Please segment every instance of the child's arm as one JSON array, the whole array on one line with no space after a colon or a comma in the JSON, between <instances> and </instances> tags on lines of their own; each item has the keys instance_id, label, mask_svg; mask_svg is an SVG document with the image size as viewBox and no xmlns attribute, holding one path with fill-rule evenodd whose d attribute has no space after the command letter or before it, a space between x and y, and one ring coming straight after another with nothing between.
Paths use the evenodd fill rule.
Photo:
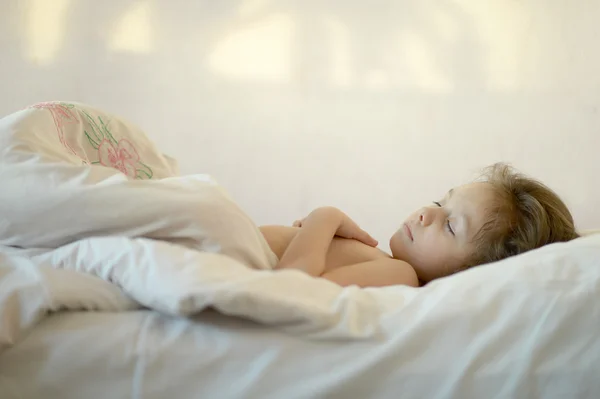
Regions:
<instances>
[{"instance_id":1,"label":"child's arm","mask_svg":"<svg viewBox=\"0 0 600 399\"><path fill-rule=\"evenodd\" d=\"M334 236L356 239L368 245L376 246L377 242L346 215L337 209L331 207L317 208L303 220L302 226L285 251L277 267L278 269L293 268L302 270L314 277L321 276L325 270L327 253Z\"/></svg>"},{"instance_id":2,"label":"child's arm","mask_svg":"<svg viewBox=\"0 0 600 399\"><path fill-rule=\"evenodd\" d=\"M384 258L342 267L335 269L330 272L324 274L321 276L342 286L356 285L362 287L378 287L396 285L406 285L416 287L420 286L416 273L410 264L400 260L389 258Z\"/></svg>"}]
</instances>

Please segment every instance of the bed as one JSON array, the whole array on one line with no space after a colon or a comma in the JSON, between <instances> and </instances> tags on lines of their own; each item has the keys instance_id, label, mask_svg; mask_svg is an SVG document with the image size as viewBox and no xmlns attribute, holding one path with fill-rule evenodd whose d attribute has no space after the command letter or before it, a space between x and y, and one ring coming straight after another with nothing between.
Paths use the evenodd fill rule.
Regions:
<instances>
[{"instance_id":1,"label":"bed","mask_svg":"<svg viewBox=\"0 0 600 399\"><path fill-rule=\"evenodd\" d=\"M273 271L276 260L253 222L209 175L178 176L173 161L160 153L139 130L116 117L82 104L44 103L0 120L1 168L0 212L5 216L0 235L0 398L284 398L531 398L590 398L600 393L600 302L600 234L591 234L568 243L557 244L435 281L424 287L344 288L295 270Z\"/></svg>"}]
</instances>

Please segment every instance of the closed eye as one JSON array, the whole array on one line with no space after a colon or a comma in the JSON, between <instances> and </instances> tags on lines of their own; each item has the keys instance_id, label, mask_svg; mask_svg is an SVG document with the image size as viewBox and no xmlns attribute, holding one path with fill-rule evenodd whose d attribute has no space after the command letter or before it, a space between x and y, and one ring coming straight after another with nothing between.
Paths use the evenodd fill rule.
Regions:
<instances>
[{"instance_id":1,"label":"closed eye","mask_svg":"<svg viewBox=\"0 0 600 399\"><path fill-rule=\"evenodd\" d=\"M447 220L446 224L449 232L453 235L455 235L455 233L451 226L450 221L451 220Z\"/></svg>"},{"instance_id":2,"label":"closed eye","mask_svg":"<svg viewBox=\"0 0 600 399\"><path fill-rule=\"evenodd\" d=\"M446 222L446 226L449 232L454 236L455 236L455 233L450 223L450 220L447 220ZM434 204L439 207L442 207L441 203L436 201L433 201Z\"/></svg>"}]
</instances>

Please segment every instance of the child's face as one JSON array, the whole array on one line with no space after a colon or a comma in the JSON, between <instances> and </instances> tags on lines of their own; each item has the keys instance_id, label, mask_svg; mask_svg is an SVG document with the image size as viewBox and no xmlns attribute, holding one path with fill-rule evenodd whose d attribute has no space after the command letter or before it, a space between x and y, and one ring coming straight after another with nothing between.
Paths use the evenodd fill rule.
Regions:
<instances>
[{"instance_id":1,"label":"child's face","mask_svg":"<svg viewBox=\"0 0 600 399\"><path fill-rule=\"evenodd\" d=\"M390 247L394 258L406 261L414 268L419 278L425 282L448 275L463 266L475 249L472 241L477 232L481 229L486 220L486 211L494 197L494 193L490 185L486 183L472 183L452 189L442 200L418 210L409 217L390 240Z\"/></svg>"}]
</instances>

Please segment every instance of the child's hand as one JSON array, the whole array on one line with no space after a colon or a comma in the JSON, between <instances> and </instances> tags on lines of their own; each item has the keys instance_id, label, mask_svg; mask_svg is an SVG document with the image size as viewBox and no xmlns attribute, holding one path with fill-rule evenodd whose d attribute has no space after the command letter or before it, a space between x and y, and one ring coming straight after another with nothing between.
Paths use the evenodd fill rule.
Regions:
<instances>
[{"instance_id":1,"label":"child's hand","mask_svg":"<svg viewBox=\"0 0 600 399\"><path fill-rule=\"evenodd\" d=\"M307 218L294 222L294 227L301 227L305 221L310 218L317 218L326 221L334 220L339 224L335 234L340 237L350 239L354 239L370 246L376 247L379 243L365 231L359 227L357 223L353 221L350 217L340 210L333 207L316 208Z\"/></svg>"}]
</instances>

